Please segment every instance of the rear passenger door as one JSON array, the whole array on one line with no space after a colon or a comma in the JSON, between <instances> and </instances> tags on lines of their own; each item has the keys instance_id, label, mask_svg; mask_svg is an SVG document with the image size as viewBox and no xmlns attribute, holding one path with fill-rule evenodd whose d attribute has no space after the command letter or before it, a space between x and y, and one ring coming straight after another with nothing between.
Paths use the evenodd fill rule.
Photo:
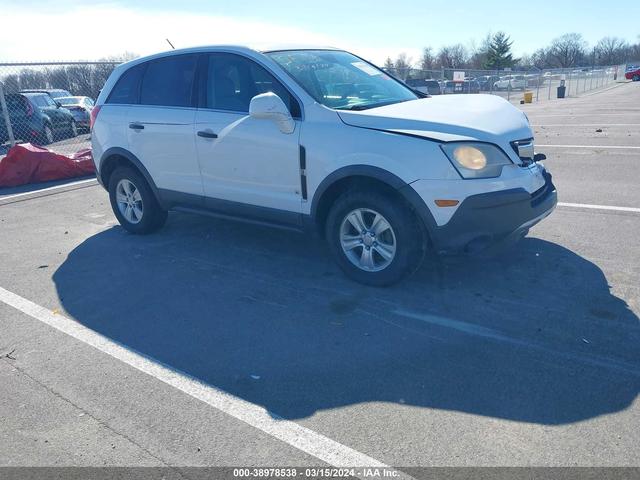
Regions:
<instances>
[{"instance_id":1,"label":"rear passenger door","mask_svg":"<svg viewBox=\"0 0 640 480\"><path fill-rule=\"evenodd\" d=\"M202 182L195 147L194 133L195 109L194 91L195 77L198 55L189 54L168 56L148 62L142 66L138 100L129 107L126 127L129 149L146 167L158 188L166 191L160 193L167 195L178 192L198 197L190 199L200 201L203 194ZM183 196L182 201L190 200Z\"/></svg>"}]
</instances>

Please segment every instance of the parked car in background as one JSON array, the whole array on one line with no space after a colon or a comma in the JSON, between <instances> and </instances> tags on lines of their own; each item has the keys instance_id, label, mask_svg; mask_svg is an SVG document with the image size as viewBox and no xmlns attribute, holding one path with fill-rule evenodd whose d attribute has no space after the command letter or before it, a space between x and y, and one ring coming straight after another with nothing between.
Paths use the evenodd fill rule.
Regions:
<instances>
[{"instance_id":1,"label":"parked car in background","mask_svg":"<svg viewBox=\"0 0 640 480\"><path fill-rule=\"evenodd\" d=\"M475 80L471 80L467 79L462 82L446 81L443 88L443 93L448 94L480 93L480 84Z\"/></svg>"},{"instance_id":2,"label":"parked car in background","mask_svg":"<svg viewBox=\"0 0 640 480\"><path fill-rule=\"evenodd\" d=\"M479 86L481 91L489 91L493 90L493 84L501 78L495 75L485 75L474 78L479 84Z\"/></svg>"},{"instance_id":3,"label":"parked car in background","mask_svg":"<svg viewBox=\"0 0 640 480\"><path fill-rule=\"evenodd\" d=\"M480 87L480 83L475 79L466 79L463 83L463 93L480 93L481 88Z\"/></svg>"},{"instance_id":4,"label":"parked car in background","mask_svg":"<svg viewBox=\"0 0 640 480\"><path fill-rule=\"evenodd\" d=\"M545 83L546 79L547 78L540 74L529 74L524 76L525 78L525 87L532 88L536 88L543 85Z\"/></svg>"},{"instance_id":5,"label":"parked car in background","mask_svg":"<svg viewBox=\"0 0 640 480\"><path fill-rule=\"evenodd\" d=\"M15 139L40 145L47 145L58 139L77 136L78 132L77 123L70 111L60 106L46 93L20 93L16 94L6 94L5 99L13 132ZM8 140L9 136L3 120L0 124L0 143Z\"/></svg>"},{"instance_id":6,"label":"parked car in background","mask_svg":"<svg viewBox=\"0 0 640 480\"><path fill-rule=\"evenodd\" d=\"M91 98L84 96L75 96L71 97L59 97L57 100L62 106L71 112L75 119L78 127L88 132L90 128L90 114L94 104L93 100Z\"/></svg>"},{"instance_id":7,"label":"parked car in background","mask_svg":"<svg viewBox=\"0 0 640 480\"><path fill-rule=\"evenodd\" d=\"M24 89L19 93L44 93L48 95L55 100L58 98L73 96L69 91L62 89Z\"/></svg>"},{"instance_id":8,"label":"parked car in background","mask_svg":"<svg viewBox=\"0 0 640 480\"><path fill-rule=\"evenodd\" d=\"M640 81L640 67L636 66L632 66L631 68L627 68L627 70L625 74L625 78L629 80L636 81Z\"/></svg>"},{"instance_id":9,"label":"parked car in background","mask_svg":"<svg viewBox=\"0 0 640 480\"><path fill-rule=\"evenodd\" d=\"M416 90L429 95L438 95L442 94L442 90L438 81L433 79L407 79L405 83L410 87Z\"/></svg>"},{"instance_id":10,"label":"parked car in background","mask_svg":"<svg viewBox=\"0 0 640 480\"><path fill-rule=\"evenodd\" d=\"M494 90L505 90L512 89L510 90L521 89L526 89L526 78L522 75L508 75L502 77L494 83Z\"/></svg>"},{"instance_id":11,"label":"parked car in background","mask_svg":"<svg viewBox=\"0 0 640 480\"><path fill-rule=\"evenodd\" d=\"M446 94L462 93L463 89L462 84L461 82L454 82L450 80L448 80L444 82L442 89L443 93Z\"/></svg>"}]
</instances>

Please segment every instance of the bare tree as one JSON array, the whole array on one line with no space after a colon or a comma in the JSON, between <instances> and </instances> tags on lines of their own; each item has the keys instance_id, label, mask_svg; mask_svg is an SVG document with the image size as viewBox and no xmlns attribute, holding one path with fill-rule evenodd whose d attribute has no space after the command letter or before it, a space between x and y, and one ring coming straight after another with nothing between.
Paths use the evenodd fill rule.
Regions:
<instances>
[{"instance_id":1,"label":"bare tree","mask_svg":"<svg viewBox=\"0 0 640 480\"><path fill-rule=\"evenodd\" d=\"M470 42L468 50L470 51L469 57L467 62L469 67L475 69L481 69L485 68L485 63L487 62L488 54L490 47L492 36L490 32L481 40L479 47L474 41Z\"/></svg>"},{"instance_id":2,"label":"bare tree","mask_svg":"<svg viewBox=\"0 0 640 480\"><path fill-rule=\"evenodd\" d=\"M386 61L385 59L384 68L386 70L392 71L395 69L395 65L393 61L390 57L387 57Z\"/></svg>"},{"instance_id":3,"label":"bare tree","mask_svg":"<svg viewBox=\"0 0 640 480\"><path fill-rule=\"evenodd\" d=\"M535 67L539 69L546 68L550 66L549 55L548 49L544 48L540 48L533 53L530 57L530 64Z\"/></svg>"},{"instance_id":4,"label":"bare tree","mask_svg":"<svg viewBox=\"0 0 640 480\"><path fill-rule=\"evenodd\" d=\"M630 49L630 45L624 40L617 37L613 37L607 36L598 41L595 47L595 57L599 65L611 65L623 63L625 61Z\"/></svg>"},{"instance_id":5,"label":"bare tree","mask_svg":"<svg viewBox=\"0 0 640 480\"><path fill-rule=\"evenodd\" d=\"M420 68L423 70L434 70L434 64L436 60L435 56L433 54L432 47L425 47L420 61Z\"/></svg>"},{"instance_id":6,"label":"bare tree","mask_svg":"<svg viewBox=\"0 0 640 480\"><path fill-rule=\"evenodd\" d=\"M5 93L15 93L19 92L21 88L19 76L15 74L11 74L2 79L4 87Z\"/></svg>"},{"instance_id":7,"label":"bare tree","mask_svg":"<svg viewBox=\"0 0 640 480\"><path fill-rule=\"evenodd\" d=\"M30 69L22 69L19 74L19 83L21 89L32 89L47 88L47 77L44 72L40 70Z\"/></svg>"},{"instance_id":8,"label":"bare tree","mask_svg":"<svg viewBox=\"0 0 640 480\"><path fill-rule=\"evenodd\" d=\"M467 52L465 48L462 44L455 44L457 45L443 46L438 53L438 63L445 68L463 68L467 61Z\"/></svg>"},{"instance_id":9,"label":"bare tree","mask_svg":"<svg viewBox=\"0 0 640 480\"><path fill-rule=\"evenodd\" d=\"M411 57L407 57L406 53L402 53L398 55L398 56L395 62L395 71L398 77L404 80L406 79L410 71L412 58Z\"/></svg>"},{"instance_id":10,"label":"bare tree","mask_svg":"<svg viewBox=\"0 0 640 480\"><path fill-rule=\"evenodd\" d=\"M580 33L567 33L553 40L548 50L550 58L558 66L564 68L576 66L585 60L587 44Z\"/></svg>"}]
</instances>

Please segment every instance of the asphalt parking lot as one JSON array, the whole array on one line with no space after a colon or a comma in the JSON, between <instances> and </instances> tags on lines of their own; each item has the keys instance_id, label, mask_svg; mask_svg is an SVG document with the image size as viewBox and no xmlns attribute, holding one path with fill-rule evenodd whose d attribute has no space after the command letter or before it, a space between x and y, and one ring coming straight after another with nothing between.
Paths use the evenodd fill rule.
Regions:
<instances>
[{"instance_id":1,"label":"asphalt parking lot","mask_svg":"<svg viewBox=\"0 0 640 480\"><path fill-rule=\"evenodd\" d=\"M415 466L640 466L640 240L640 84L634 82L578 98L522 106L535 127L537 150L546 153L559 193L560 207L514 248L492 258L430 259L414 277L394 288L378 289L355 285L341 274L322 245L300 234L184 214L171 214L166 228L154 236L131 236L117 225L104 190L91 181L39 193L5 192L0 198L0 386L0 464L7 466L284 466L382 464L400 468Z\"/></svg>"}]
</instances>

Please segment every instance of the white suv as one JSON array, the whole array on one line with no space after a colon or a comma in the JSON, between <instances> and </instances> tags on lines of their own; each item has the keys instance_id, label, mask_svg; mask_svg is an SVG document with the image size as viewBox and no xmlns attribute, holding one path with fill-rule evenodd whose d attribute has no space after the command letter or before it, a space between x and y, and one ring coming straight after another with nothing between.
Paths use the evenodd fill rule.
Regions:
<instances>
[{"instance_id":1,"label":"white suv","mask_svg":"<svg viewBox=\"0 0 640 480\"><path fill-rule=\"evenodd\" d=\"M372 285L387 285L418 269L426 252L470 252L525 235L530 227L549 214L556 205L556 192L550 176L538 161L545 156L534 154L533 134L525 115L503 99L491 95L423 97L367 61L344 51L331 49L297 49L258 51L243 47L221 46L177 50L138 59L117 67L104 86L91 115L93 155L100 182L108 190L114 213L123 227L132 233L148 233L159 229L166 221L168 210L188 210L301 229L312 228L325 237L339 266L355 280Z\"/></svg>"}]
</instances>

